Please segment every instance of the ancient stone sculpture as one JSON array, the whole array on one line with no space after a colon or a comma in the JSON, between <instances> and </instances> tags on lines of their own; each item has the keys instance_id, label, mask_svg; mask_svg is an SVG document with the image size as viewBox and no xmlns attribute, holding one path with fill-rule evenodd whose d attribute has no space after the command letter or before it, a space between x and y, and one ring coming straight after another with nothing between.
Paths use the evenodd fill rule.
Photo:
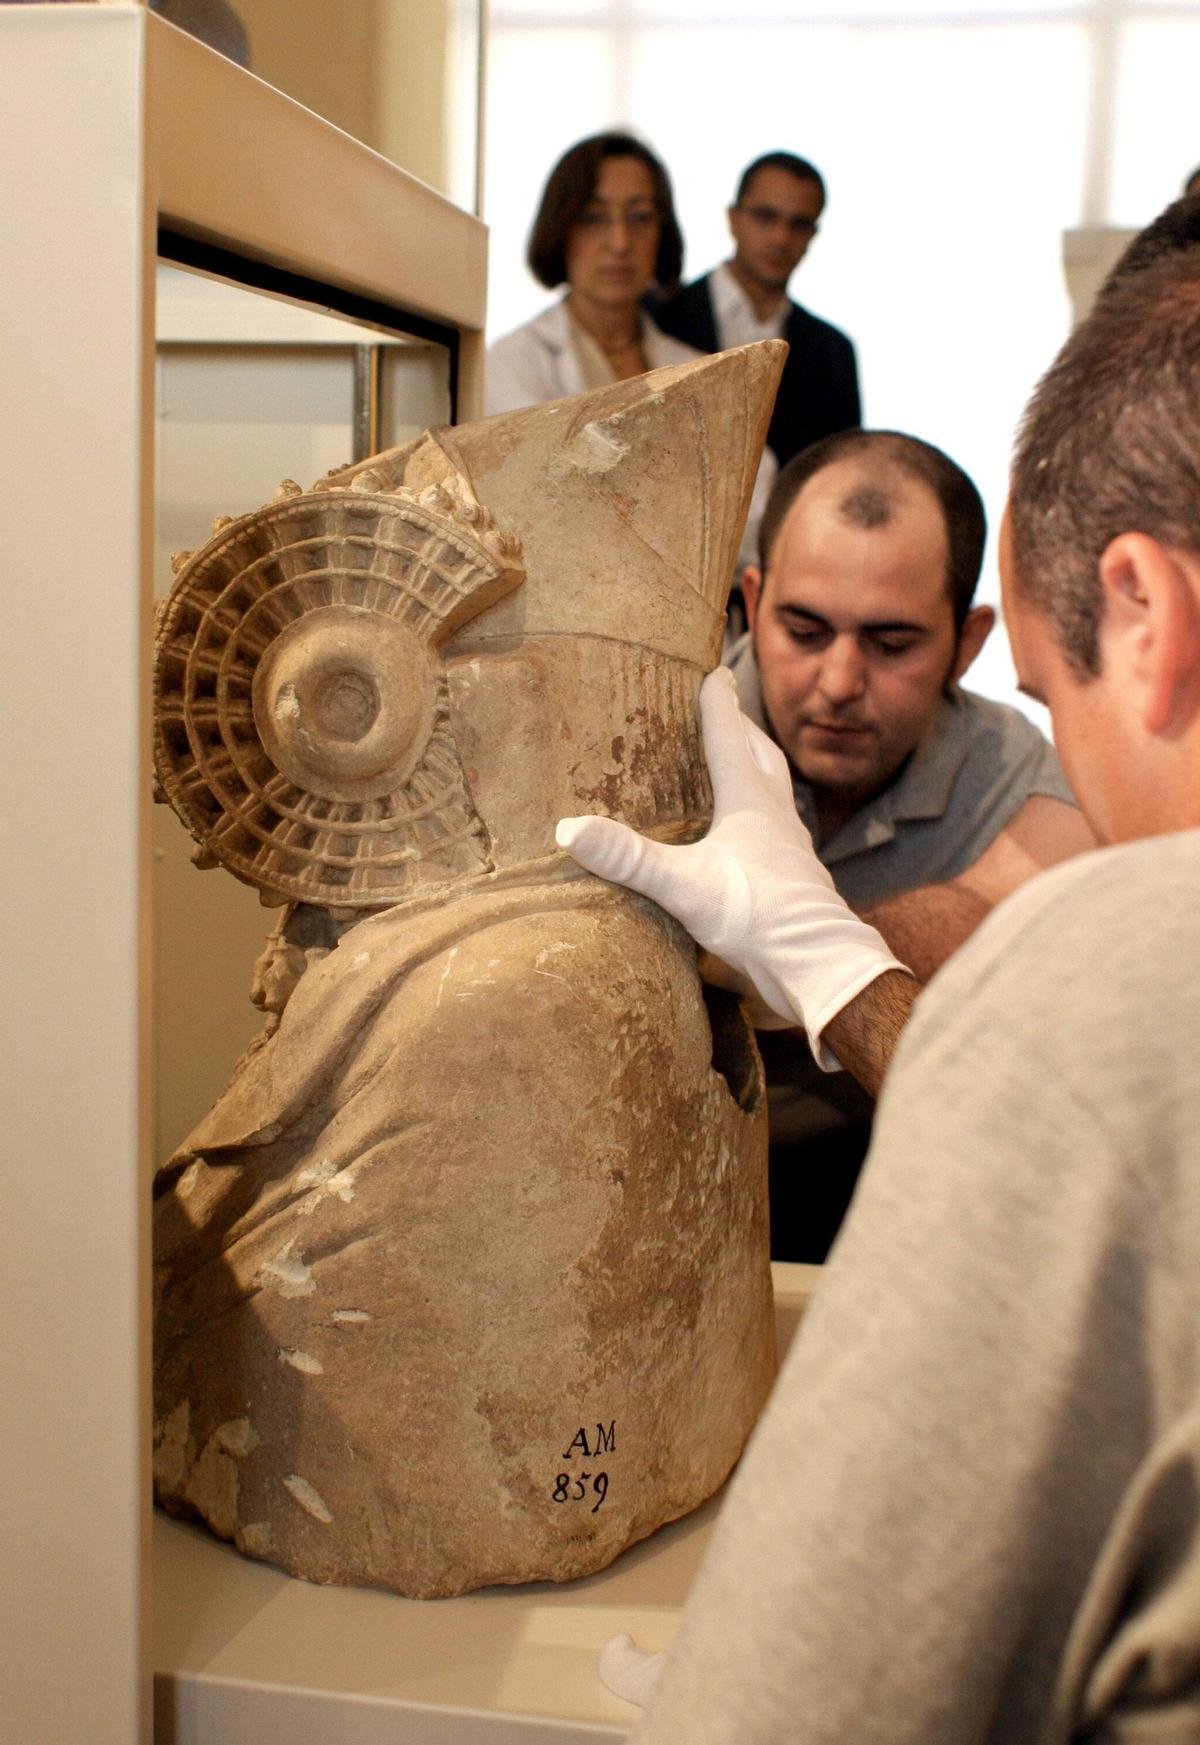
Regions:
<instances>
[{"instance_id":1,"label":"ancient stone sculpture","mask_svg":"<svg viewBox=\"0 0 1200 1745\"><path fill-rule=\"evenodd\" d=\"M428 1595L589 1572L712 1493L735 1461L773 1376L762 1081L754 1043L737 1003L701 990L691 941L653 905L584 875L553 844L558 816L599 809L672 839L701 833L709 794L692 711L699 680L718 655L725 593L783 350L757 346L476 425L441 430L220 527L185 563L160 619L156 656L156 760L160 784L211 864L218 862L287 908L256 975L268 1027L210 1113L159 1176L155 1212L155 1484L159 1501L297 1575Z\"/></svg>"}]
</instances>

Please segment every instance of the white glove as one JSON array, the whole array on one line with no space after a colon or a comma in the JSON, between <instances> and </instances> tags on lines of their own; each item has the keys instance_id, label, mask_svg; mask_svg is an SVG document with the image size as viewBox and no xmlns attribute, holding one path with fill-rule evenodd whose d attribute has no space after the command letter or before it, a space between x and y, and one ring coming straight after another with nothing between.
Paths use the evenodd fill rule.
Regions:
<instances>
[{"instance_id":1,"label":"white glove","mask_svg":"<svg viewBox=\"0 0 1200 1745\"><path fill-rule=\"evenodd\" d=\"M560 820L555 840L589 871L650 897L680 921L700 944L746 977L773 1012L806 1030L820 1066L832 1071L839 1062L819 1040L824 1027L881 973L903 969L878 932L851 912L815 853L810 835L797 814L788 764L781 750L739 711L732 674L722 667L706 676L699 693L699 714L714 800L713 824L702 842L679 847L655 843L616 821L596 816Z\"/></svg>"},{"instance_id":2,"label":"white glove","mask_svg":"<svg viewBox=\"0 0 1200 1745\"><path fill-rule=\"evenodd\" d=\"M662 1652L645 1652L638 1649L627 1632L609 1638L601 1649L598 1666L601 1680L611 1692L626 1701L645 1708L655 1692L665 1656Z\"/></svg>"}]
</instances>

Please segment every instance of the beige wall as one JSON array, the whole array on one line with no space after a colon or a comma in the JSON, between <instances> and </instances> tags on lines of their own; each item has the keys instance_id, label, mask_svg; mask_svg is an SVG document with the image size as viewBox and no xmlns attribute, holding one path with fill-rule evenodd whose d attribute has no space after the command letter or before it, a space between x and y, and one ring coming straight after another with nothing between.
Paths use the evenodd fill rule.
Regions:
<instances>
[{"instance_id":1,"label":"beige wall","mask_svg":"<svg viewBox=\"0 0 1200 1745\"><path fill-rule=\"evenodd\" d=\"M4 1555L0 1591L0 1736L16 1745L149 1745L148 1687L139 1652L144 1600L139 1547L148 1528L147 1135L140 1093L150 1067L144 989L148 798L142 772L148 722L144 675L149 654L148 523L129 484L146 466L147 289L139 169L141 106L140 15L112 7L0 7L0 46L7 81L0 119L0 305L6 311L0 463L8 487L5 523L3 816L7 827L5 985L0 1034L5 1070L5 1213L0 1239L5 1329L0 1371L4 1416Z\"/></svg>"},{"instance_id":2,"label":"beige wall","mask_svg":"<svg viewBox=\"0 0 1200 1745\"><path fill-rule=\"evenodd\" d=\"M371 145L442 192L452 193L450 175L451 94L448 79L450 8L447 0L373 0L375 63Z\"/></svg>"},{"instance_id":3,"label":"beige wall","mask_svg":"<svg viewBox=\"0 0 1200 1745\"><path fill-rule=\"evenodd\" d=\"M450 69L457 10L450 0L234 0L250 38L251 67L254 72L443 193L456 193L451 184L456 95Z\"/></svg>"},{"instance_id":4,"label":"beige wall","mask_svg":"<svg viewBox=\"0 0 1200 1745\"><path fill-rule=\"evenodd\" d=\"M232 0L249 36L251 71L366 143L371 123L371 41L376 0L248 0Z\"/></svg>"}]
</instances>

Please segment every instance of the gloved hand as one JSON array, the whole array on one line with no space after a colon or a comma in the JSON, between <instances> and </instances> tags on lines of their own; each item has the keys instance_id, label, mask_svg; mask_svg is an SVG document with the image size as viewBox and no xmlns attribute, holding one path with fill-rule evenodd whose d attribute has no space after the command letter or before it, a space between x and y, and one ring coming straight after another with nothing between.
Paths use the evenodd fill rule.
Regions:
<instances>
[{"instance_id":1,"label":"gloved hand","mask_svg":"<svg viewBox=\"0 0 1200 1745\"><path fill-rule=\"evenodd\" d=\"M601 1649L598 1668L601 1680L609 1690L626 1701L645 1708L653 1697L666 1655L661 1652L645 1652L638 1649L629 1633L621 1633L608 1639Z\"/></svg>"},{"instance_id":2,"label":"gloved hand","mask_svg":"<svg viewBox=\"0 0 1200 1745\"><path fill-rule=\"evenodd\" d=\"M719 668L705 678L698 695L702 735L713 791L713 825L701 842L677 847L653 842L614 820L593 816L560 820L555 840L589 871L647 895L679 920L699 944L746 977L773 1012L805 1029L819 1063L829 1071L839 1064L819 1038L828 1022L880 974L902 968L878 932L851 912L815 853L810 835L797 814L788 765L781 750L740 713L731 673Z\"/></svg>"}]
</instances>

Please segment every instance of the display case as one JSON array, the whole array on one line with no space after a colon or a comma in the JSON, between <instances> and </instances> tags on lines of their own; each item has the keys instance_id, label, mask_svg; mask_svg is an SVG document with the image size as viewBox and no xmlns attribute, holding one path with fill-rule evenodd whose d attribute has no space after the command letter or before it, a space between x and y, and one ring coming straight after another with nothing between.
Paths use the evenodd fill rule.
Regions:
<instances>
[{"instance_id":1,"label":"display case","mask_svg":"<svg viewBox=\"0 0 1200 1745\"><path fill-rule=\"evenodd\" d=\"M4 773L10 951L3 1043L10 1090L4 1268L10 1338L5 1341L4 1732L15 1740L123 1745L150 1738L149 1183L155 1156L155 1042L166 1023L153 1000L156 896L150 798L148 685L157 542L202 540L210 513L239 507L190 477L189 445L238 471L253 446L268 471L303 472L428 417L479 414L486 251L484 226L379 156L136 4L0 5L6 95L0 120L5 403L7 746ZM201 277L213 322L234 320L229 288L262 306L261 331L216 337L158 325L160 264ZM299 350L268 395L231 412L229 360L239 346L266 369L270 350ZM330 388L344 362L350 400L315 439L304 396ZM387 395L405 373L421 387L411 420ZM203 918L164 918L207 941ZM186 1035L201 1048L203 1000Z\"/></svg>"}]
</instances>

